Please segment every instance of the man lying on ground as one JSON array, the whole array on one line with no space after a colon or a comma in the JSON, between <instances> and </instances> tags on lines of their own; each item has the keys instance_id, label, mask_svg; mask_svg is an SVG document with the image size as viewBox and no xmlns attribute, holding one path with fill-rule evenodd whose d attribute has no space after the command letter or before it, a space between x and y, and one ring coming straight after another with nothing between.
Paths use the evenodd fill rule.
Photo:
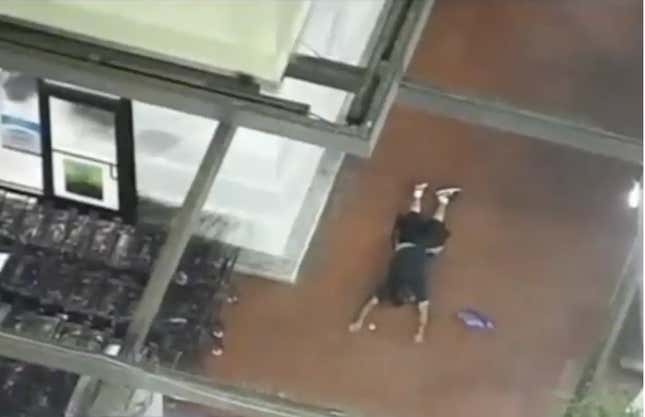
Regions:
<instances>
[{"instance_id":1,"label":"man lying on ground","mask_svg":"<svg viewBox=\"0 0 645 417\"><path fill-rule=\"evenodd\" d=\"M445 224L446 211L453 198L461 192L461 188L453 187L444 187L439 189L434 193L439 203L431 219L426 219L422 214L422 199L428 184L422 183L415 186L413 193L413 199L408 213L397 218L393 236L394 254L390 263L389 270L386 280L362 308L357 318L349 327L350 332L358 332L363 326L365 320L373 308L382 302L389 301L395 306L410 304L416 305L419 313L419 322L418 329L414 337L416 343L422 343L428 318L430 303L428 298L430 286L426 278L426 264L442 251L450 233Z\"/></svg>"}]
</instances>

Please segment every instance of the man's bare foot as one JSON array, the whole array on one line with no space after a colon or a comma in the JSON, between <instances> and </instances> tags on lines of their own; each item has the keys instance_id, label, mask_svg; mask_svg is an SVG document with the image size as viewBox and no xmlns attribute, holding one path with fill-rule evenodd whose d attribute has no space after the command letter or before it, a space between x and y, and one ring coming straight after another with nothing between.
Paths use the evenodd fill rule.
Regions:
<instances>
[{"instance_id":1,"label":"man's bare foot","mask_svg":"<svg viewBox=\"0 0 645 417\"><path fill-rule=\"evenodd\" d=\"M458 187L444 187L436 190L435 194L440 203L447 204L463 190Z\"/></svg>"},{"instance_id":2,"label":"man's bare foot","mask_svg":"<svg viewBox=\"0 0 645 417\"><path fill-rule=\"evenodd\" d=\"M349 325L349 332L351 333L355 333L361 330L362 328L362 323L360 322L354 322Z\"/></svg>"},{"instance_id":3,"label":"man's bare foot","mask_svg":"<svg viewBox=\"0 0 645 417\"><path fill-rule=\"evenodd\" d=\"M425 191L429 184L427 182L425 183L419 183L415 185L413 195L417 199L422 197Z\"/></svg>"},{"instance_id":4,"label":"man's bare foot","mask_svg":"<svg viewBox=\"0 0 645 417\"><path fill-rule=\"evenodd\" d=\"M414 342L418 344L419 344L423 343L424 339L424 337L423 333L416 333L414 337Z\"/></svg>"}]
</instances>

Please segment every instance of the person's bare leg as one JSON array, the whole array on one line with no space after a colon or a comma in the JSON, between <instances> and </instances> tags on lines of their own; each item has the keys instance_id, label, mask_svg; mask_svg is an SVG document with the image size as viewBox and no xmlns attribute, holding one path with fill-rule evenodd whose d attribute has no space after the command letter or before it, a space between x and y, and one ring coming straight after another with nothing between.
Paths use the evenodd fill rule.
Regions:
<instances>
[{"instance_id":1,"label":"person's bare leg","mask_svg":"<svg viewBox=\"0 0 645 417\"><path fill-rule=\"evenodd\" d=\"M413 199L410 205L409 210L412 212L421 213L422 209L422 199L424 195L425 191L428 186L428 183L420 183L415 185L413 193Z\"/></svg>"},{"instance_id":2,"label":"person's bare leg","mask_svg":"<svg viewBox=\"0 0 645 417\"><path fill-rule=\"evenodd\" d=\"M437 206L433 215L433 218L441 222L444 222L447 210L447 207L449 203L445 203L440 201Z\"/></svg>"},{"instance_id":3,"label":"person's bare leg","mask_svg":"<svg viewBox=\"0 0 645 417\"><path fill-rule=\"evenodd\" d=\"M433 216L434 219L444 223L446 215L448 205L457 194L461 192L461 188L457 187L444 187L446 188L441 188L436 191L435 194L437 198L438 204Z\"/></svg>"},{"instance_id":4,"label":"person's bare leg","mask_svg":"<svg viewBox=\"0 0 645 417\"><path fill-rule=\"evenodd\" d=\"M432 218L440 222L444 222L445 220L448 205L449 205L454 197L461 192L461 188L457 187L446 187L438 189L435 193L437 200L438 204ZM434 247L426 249L426 253L436 255L442 252L444 248L443 246Z\"/></svg>"},{"instance_id":5,"label":"person's bare leg","mask_svg":"<svg viewBox=\"0 0 645 417\"><path fill-rule=\"evenodd\" d=\"M426 190L428 186L428 183L417 183L414 187L412 195L412 199L409 208L409 212L421 214L422 210L422 200L424 196ZM391 237L393 248L395 248L399 242L399 233L398 226L399 218L397 218L397 221L394 228L393 228Z\"/></svg>"},{"instance_id":6,"label":"person's bare leg","mask_svg":"<svg viewBox=\"0 0 645 417\"><path fill-rule=\"evenodd\" d=\"M349 325L349 331L353 333L359 331L362 327L366 318L373 309L373 308L379 304L379 300L376 296L372 296L362 308L356 320Z\"/></svg>"},{"instance_id":7,"label":"person's bare leg","mask_svg":"<svg viewBox=\"0 0 645 417\"><path fill-rule=\"evenodd\" d=\"M426 300L421 302L417 304L419 315L419 322L418 326L417 331L414 336L415 343L422 343L424 340L424 335L428 320L430 303Z\"/></svg>"}]
</instances>

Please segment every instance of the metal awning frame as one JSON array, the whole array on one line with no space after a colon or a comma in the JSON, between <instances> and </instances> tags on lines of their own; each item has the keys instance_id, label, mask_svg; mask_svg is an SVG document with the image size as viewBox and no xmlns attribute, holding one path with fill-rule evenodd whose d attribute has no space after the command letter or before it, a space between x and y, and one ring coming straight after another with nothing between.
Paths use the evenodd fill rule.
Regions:
<instances>
[{"instance_id":1,"label":"metal awning frame","mask_svg":"<svg viewBox=\"0 0 645 417\"><path fill-rule=\"evenodd\" d=\"M186 401L197 403L215 408L220 411L248 417L335 417L346 415L341 411L304 405L278 397L248 391L220 384L213 380L183 373L157 366L136 364L122 358L116 358L101 354L85 352L43 341L36 340L7 332L2 332L1 351L2 355L13 359L83 375L102 380L115 385L124 385L133 389L141 388Z\"/></svg>"},{"instance_id":2,"label":"metal awning frame","mask_svg":"<svg viewBox=\"0 0 645 417\"><path fill-rule=\"evenodd\" d=\"M148 390L247 416L313 417L338 416L343 412L300 405L279 398L217 385L215 382L158 368L139 361L139 350L165 294L170 277L184 251L202 207L204 197L211 187L235 130L239 127L246 127L361 156L370 156L397 93L399 83L432 8L434 0L388 0L385 5L368 46L371 54L365 67L353 66L320 58L295 56L285 74L322 85L347 91L355 95L351 110L353 122L343 124L312 117L307 106L261 94L259 86L246 76L227 77L97 44L0 15L0 68L70 84L210 118L220 122L183 205L174 219L169 236L155 265L128 332L123 350L118 358L75 350L0 330L0 356L67 371L109 383ZM90 394L81 386L76 396L85 402Z\"/></svg>"},{"instance_id":3,"label":"metal awning frame","mask_svg":"<svg viewBox=\"0 0 645 417\"><path fill-rule=\"evenodd\" d=\"M6 69L108 93L218 120L220 125L212 140L221 141L220 152L209 152L204 162L221 160L230 139L229 133L239 127L245 127L365 157L371 154L391 107L397 96L400 82L433 6L434 0L391 0L386 3L370 43L372 53L364 66L353 66L316 57L294 56L286 72L287 76L350 92L355 94L346 124L313 118L306 105L261 94L259 86L245 76L227 77L140 55L73 38L0 16L0 67ZM201 208L200 197L194 202L187 198L177 218L176 239L169 239L161 252L172 254L172 262L157 267L145 291L149 296L141 302L135 315L141 318L130 330L131 338L122 356L118 358L84 352L0 331L0 355L87 376L114 384L126 384L220 409L250 416L288 416L317 417L343 415L337 411L321 409L290 403L280 398L266 396L218 385L214 382L150 366L137 361L137 350L149 329L151 318L164 297L168 279L167 269L174 269ZM210 187L219 167L212 170L200 169L190 189L196 196L203 195ZM419 96L417 86L404 85L404 93L422 102L436 97L438 93L425 91ZM479 104L466 119L481 122L482 110L487 115L501 110ZM578 131L563 136L569 141L571 136L581 136ZM506 130L516 129L504 120ZM434 111L440 113L444 106L435 106ZM461 114L461 107L448 115ZM627 143L629 153L634 149L632 143ZM592 132L601 139L607 134ZM459 106L471 105L459 99Z\"/></svg>"},{"instance_id":4,"label":"metal awning frame","mask_svg":"<svg viewBox=\"0 0 645 417\"><path fill-rule=\"evenodd\" d=\"M323 86L345 90L354 94L355 112L363 116L346 123L323 120L310 113L307 105L280 99L260 93L259 86L247 76L225 76L120 49L76 35L54 30L5 16L0 16L0 68L66 83L181 111L321 146L364 157L371 154L396 94L399 82L411 57L435 0L389 0L385 4L370 41L372 54L366 66L355 66L318 57L294 56L287 69L285 75Z\"/></svg>"},{"instance_id":5,"label":"metal awning frame","mask_svg":"<svg viewBox=\"0 0 645 417\"><path fill-rule=\"evenodd\" d=\"M153 265L152 272L128 329L118 358L69 348L47 341L33 339L6 330L0 331L0 356L75 373L93 380L135 389L142 389L197 403L245 417L319 417L342 416L342 412L293 403L278 397L218 385L214 380L181 373L153 365L144 359L142 354L144 342L181 258L198 222L204 202L222 165L224 157L236 130L236 126L225 122L219 122L182 206L170 224L169 235ZM76 417L86 417L88 408L93 403L96 393L92 391L93 384L87 384L87 378L81 378L72 399L78 402L68 406Z\"/></svg>"}]
</instances>

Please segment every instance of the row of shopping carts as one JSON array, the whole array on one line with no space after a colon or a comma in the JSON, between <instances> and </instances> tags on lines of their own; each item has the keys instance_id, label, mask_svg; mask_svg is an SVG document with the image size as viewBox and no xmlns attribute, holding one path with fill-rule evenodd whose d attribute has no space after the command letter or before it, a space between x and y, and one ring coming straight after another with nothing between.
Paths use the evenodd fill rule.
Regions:
<instances>
[{"instance_id":1,"label":"row of shopping carts","mask_svg":"<svg viewBox=\"0 0 645 417\"><path fill-rule=\"evenodd\" d=\"M95 213L83 213L74 208L61 208L31 197L0 191L0 329L31 338L96 353L116 354L148 281L153 266L168 233L161 227L149 224L130 225ZM194 237L188 244L151 328L145 345L144 358L176 369L192 368L206 352L221 356L223 352L224 325L221 317L224 305L238 301L232 276L240 249L223 243ZM17 384L0 389L0 397L11 395ZM31 366L11 361L16 370ZM37 384L28 388L42 393L41 387ZM15 371L18 376L32 374Z\"/></svg>"},{"instance_id":2,"label":"row of shopping carts","mask_svg":"<svg viewBox=\"0 0 645 417\"><path fill-rule=\"evenodd\" d=\"M35 365L26 364L21 362L0 358L0 405L1 403L0 414L4 417L62 417L64 413L78 379L76 375Z\"/></svg>"}]
</instances>

